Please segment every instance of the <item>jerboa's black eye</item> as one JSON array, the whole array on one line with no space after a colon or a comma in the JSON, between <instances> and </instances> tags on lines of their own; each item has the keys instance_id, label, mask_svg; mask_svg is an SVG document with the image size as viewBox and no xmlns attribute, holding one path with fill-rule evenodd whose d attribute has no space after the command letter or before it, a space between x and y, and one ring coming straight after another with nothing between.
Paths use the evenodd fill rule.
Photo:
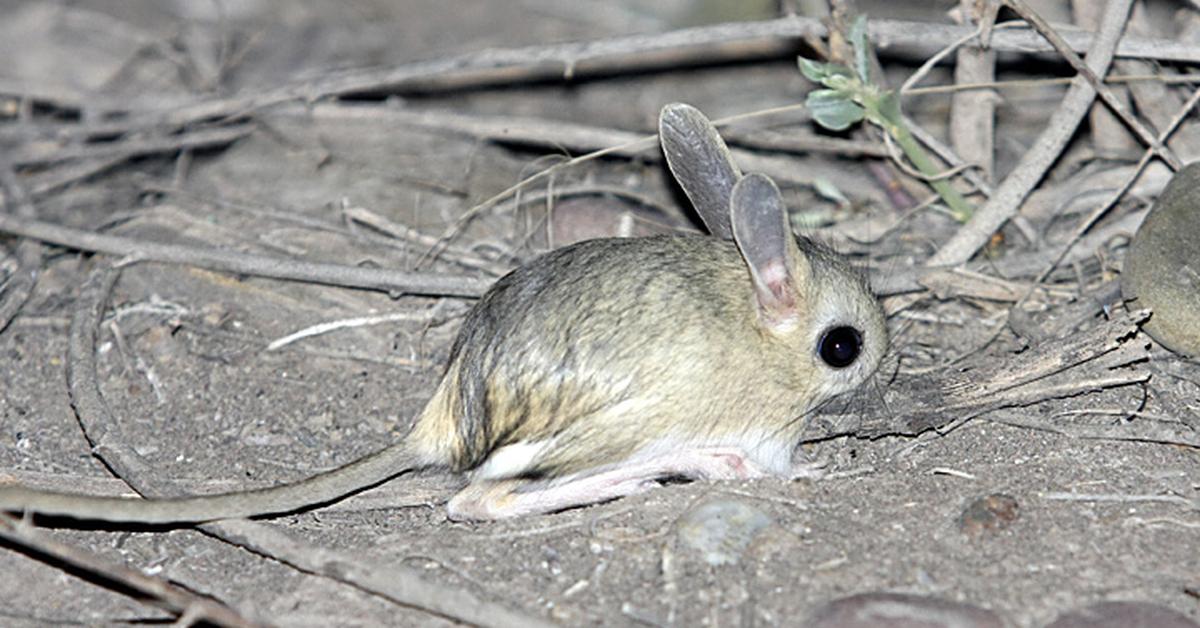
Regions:
<instances>
[{"instance_id":1,"label":"jerboa's black eye","mask_svg":"<svg viewBox=\"0 0 1200 628\"><path fill-rule=\"evenodd\" d=\"M834 368L845 368L854 362L860 354L862 347L862 336L858 330L849 326L838 326L826 330L820 339L818 349L819 356L825 363Z\"/></svg>"}]
</instances>

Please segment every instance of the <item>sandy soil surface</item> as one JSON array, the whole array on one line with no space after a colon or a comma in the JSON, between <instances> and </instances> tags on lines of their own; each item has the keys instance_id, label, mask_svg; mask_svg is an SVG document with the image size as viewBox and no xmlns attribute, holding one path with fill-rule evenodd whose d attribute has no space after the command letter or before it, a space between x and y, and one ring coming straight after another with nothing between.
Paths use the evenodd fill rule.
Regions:
<instances>
[{"instance_id":1,"label":"sandy soil surface","mask_svg":"<svg viewBox=\"0 0 1200 628\"><path fill-rule=\"evenodd\" d=\"M1169 610L1200 619L1200 436L1200 367L1138 337L1122 337L1122 361L1071 341L1127 316L1114 291L1129 234L1168 178L1160 163L1146 173L1035 291L1032 283L1142 153L1136 140L1115 149L1084 127L1028 202L1020 225L1006 225L965 271L921 279L926 288L885 297L894 347L878 377L818 419L797 456L827 462L822 479L672 484L601 505L512 521L472 524L448 522L442 506L462 480L435 472L400 479L331 506L256 523L287 541L251 552L206 530L51 524L37 535L229 606L249 621L288 625L512 625L527 617L565 625L800 625L832 601L873 591L912 595L850 602L926 617L929 626L1044 626L1071 610L1103 602L1141 602L1129 618ZM0 142L42 222L139 240L491 280L541 251L575 238L700 228L653 148L567 166L461 221L465 213L526 177L585 152L651 134L661 105L685 100L715 118L801 103L812 85L798 73L793 55L813 50L794 40L580 68L574 76L554 54L539 63L527 48L520 71L374 80L312 100L304 89L353 68L418 68L482 51L624 37L778 15L771 2L734 11L707 2L429 2L102 2L0 2ZM135 453L146 476L186 493L272 485L344 464L401 438L435 386L470 298L412 296L146 262L124 268L98 326L96 378L119 428L97 449L85 437L68 397L69 327L90 302L80 286L119 258L50 246L42 250L36 287L0 339L0 480L117 495L129 490L101 460L115 450ZM726 135L779 181L799 226L871 268L874 281L908 277L962 226L943 212L910 209L931 191L890 164L875 129L821 134L801 110L740 123ZM0 623L15 625L157 623L176 617L97 571L72 567L9 539L0 552ZM1042 131L1065 86L1015 86L997 92L996 181L1010 171ZM985 374L1028 368L1021 355L1054 355L1070 347L1089 353L1047 384L990 406L930 408L944 381L986 390ZM1070 76L1069 66L1052 55L1008 52L999 58L999 79ZM1189 3L1153 2L1144 8L1150 36L1175 39L1198 15ZM949 2L862 3L872 18L948 23ZM933 135L946 138L950 96L936 93L906 97L905 110ZM898 43L879 52L890 83L898 86L929 54ZM273 350L268 343L319 323L372 316L388 320L307 337ZM0 238L0 280L21 274L16 240ZM1064 2L1033 3L1058 23L1072 18ZM430 241L460 225L442 255L430 256ZM244 101L280 85L301 86L284 97ZM942 66L924 84L952 84L952 69ZM232 136L188 144L181 136L215 132ZM839 189L844 203L816 191L816 181ZM195 113L198 102L219 105L214 117Z\"/></svg>"}]
</instances>

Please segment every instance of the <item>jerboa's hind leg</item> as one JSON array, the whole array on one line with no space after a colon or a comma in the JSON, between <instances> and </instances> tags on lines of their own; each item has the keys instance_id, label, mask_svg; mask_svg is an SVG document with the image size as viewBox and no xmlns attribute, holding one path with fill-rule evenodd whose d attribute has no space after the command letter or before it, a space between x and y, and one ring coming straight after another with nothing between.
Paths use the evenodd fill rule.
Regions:
<instances>
[{"instance_id":1,"label":"jerboa's hind leg","mask_svg":"<svg viewBox=\"0 0 1200 628\"><path fill-rule=\"evenodd\" d=\"M569 508L602 502L641 492L658 485L658 481L671 476L698 480L743 479L765 476L769 474L749 459L742 450L735 448L697 448L678 451L635 462L622 464L558 479L546 480L513 479L491 480L475 480L452 498L446 507L451 520L490 520L559 511Z\"/></svg>"}]
</instances>

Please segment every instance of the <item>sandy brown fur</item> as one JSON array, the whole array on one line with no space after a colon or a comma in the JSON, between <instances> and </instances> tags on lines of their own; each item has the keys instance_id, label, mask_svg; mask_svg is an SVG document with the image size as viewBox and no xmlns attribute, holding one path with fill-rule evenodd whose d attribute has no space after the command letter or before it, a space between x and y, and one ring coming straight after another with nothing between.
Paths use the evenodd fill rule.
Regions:
<instances>
[{"instance_id":1,"label":"sandy brown fur","mask_svg":"<svg viewBox=\"0 0 1200 628\"><path fill-rule=\"evenodd\" d=\"M444 382L413 434L420 443L450 443L442 453L453 470L472 469L505 444L553 439L556 444L523 474L535 477L568 474L629 457L653 440L706 441L748 430L794 433L815 394L812 351L801 339L765 333L755 319L758 315L745 266L732 242L702 236L663 236L654 238L588 241L550 253L501 279L468 316L454 346ZM838 283L858 279L840 257L802 241L811 256L813 290L833 290ZM744 399L750 390L757 401L749 408Z\"/></svg>"},{"instance_id":2,"label":"sandy brown fur","mask_svg":"<svg viewBox=\"0 0 1200 628\"><path fill-rule=\"evenodd\" d=\"M91 519L151 523L191 522L289 512L342 497L419 466L441 466L470 474L470 484L446 505L449 516L459 519L487 519L553 511L639 492L666 475L708 479L792 474L792 451L807 412L833 395L856 387L874 371L888 343L881 307L843 258L792 233L779 187L762 174L740 174L715 129L697 109L676 103L661 113L664 152L676 178L716 237L688 235L586 241L549 253L499 279L468 314L453 345L444 376L407 440L340 468L298 482L269 489L173 500L105 499L0 486L0 508Z\"/></svg>"}]
</instances>

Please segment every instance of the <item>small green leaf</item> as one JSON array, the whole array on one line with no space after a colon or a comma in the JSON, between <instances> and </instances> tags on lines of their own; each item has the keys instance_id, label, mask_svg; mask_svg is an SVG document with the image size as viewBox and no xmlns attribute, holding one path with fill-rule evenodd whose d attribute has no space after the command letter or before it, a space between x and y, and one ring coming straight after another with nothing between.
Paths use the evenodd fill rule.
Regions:
<instances>
[{"instance_id":1,"label":"small green leaf","mask_svg":"<svg viewBox=\"0 0 1200 628\"><path fill-rule=\"evenodd\" d=\"M866 27L867 23L866 15L860 14L855 20L851 27L849 34L849 39L855 54L855 64L859 79L865 83L869 83L869 56L870 50Z\"/></svg>"},{"instance_id":2,"label":"small green leaf","mask_svg":"<svg viewBox=\"0 0 1200 628\"><path fill-rule=\"evenodd\" d=\"M856 78L852 70L844 66L830 63L832 64L826 64L826 69L830 77L843 77L850 80L855 80Z\"/></svg>"},{"instance_id":3,"label":"small green leaf","mask_svg":"<svg viewBox=\"0 0 1200 628\"><path fill-rule=\"evenodd\" d=\"M834 221L832 212L824 208L795 212L790 215L790 221L793 229L802 233L810 232L819 228L833 224Z\"/></svg>"},{"instance_id":4,"label":"small green leaf","mask_svg":"<svg viewBox=\"0 0 1200 628\"><path fill-rule=\"evenodd\" d=\"M798 61L800 69L803 75L811 81L829 86L830 80L842 77L853 79L853 72L849 69L841 65L830 63L824 63L804 58L805 57L798 57Z\"/></svg>"},{"instance_id":5,"label":"small green leaf","mask_svg":"<svg viewBox=\"0 0 1200 628\"><path fill-rule=\"evenodd\" d=\"M849 199L841 192L833 182L824 177L816 177L813 182L813 187L816 193L823 198L834 202L840 205L846 205L850 203Z\"/></svg>"},{"instance_id":6,"label":"small green leaf","mask_svg":"<svg viewBox=\"0 0 1200 628\"><path fill-rule=\"evenodd\" d=\"M820 83L827 75L825 68L827 64L817 62L801 56L802 57L798 57L799 68L805 78L813 82Z\"/></svg>"},{"instance_id":7,"label":"small green leaf","mask_svg":"<svg viewBox=\"0 0 1200 628\"><path fill-rule=\"evenodd\" d=\"M833 90L817 90L810 92L806 100L806 104L816 122L825 128L836 131L841 131L862 120L865 112L863 108L843 94Z\"/></svg>"},{"instance_id":8,"label":"small green leaf","mask_svg":"<svg viewBox=\"0 0 1200 628\"><path fill-rule=\"evenodd\" d=\"M840 93L849 94L859 91L862 85L857 79L849 75L834 74L826 77L822 82L824 86Z\"/></svg>"}]
</instances>

